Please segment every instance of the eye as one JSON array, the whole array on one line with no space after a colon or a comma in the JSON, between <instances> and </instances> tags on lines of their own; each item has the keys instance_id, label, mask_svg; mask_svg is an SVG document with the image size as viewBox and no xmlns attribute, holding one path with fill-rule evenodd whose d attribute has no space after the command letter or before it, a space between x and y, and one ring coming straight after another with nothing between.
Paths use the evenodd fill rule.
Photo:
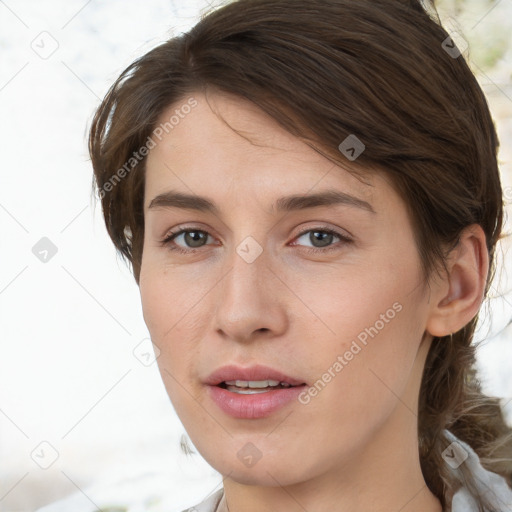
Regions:
<instances>
[{"instance_id":1,"label":"eye","mask_svg":"<svg viewBox=\"0 0 512 512\"><path fill-rule=\"evenodd\" d=\"M308 250L311 252L324 252L332 250L339 249L339 245L333 245L333 238L336 239L336 238L345 243L349 243L353 241L348 237L332 229L325 227L318 227L311 229L305 230L296 237L296 241L308 234L310 235L305 239L310 242L313 248Z\"/></svg>"},{"instance_id":2,"label":"eye","mask_svg":"<svg viewBox=\"0 0 512 512\"><path fill-rule=\"evenodd\" d=\"M172 233L163 240L161 241L161 245L165 246L169 249L183 253L194 253L199 248L204 245L204 243L210 235L206 231L195 229L188 228L190 229L180 229L179 231ZM175 241L181 237L183 237L182 239L186 245L190 243L188 250L179 245L177 245Z\"/></svg>"},{"instance_id":3,"label":"eye","mask_svg":"<svg viewBox=\"0 0 512 512\"><path fill-rule=\"evenodd\" d=\"M159 244L166 247L170 250L179 252L184 254L197 252L201 247L205 245L211 235L206 231L192 228L184 228L170 234ZM349 243L353 241L350 238L332 229L325 227L319 227L311 229L305 230L297 236L295 240L298 240L309 233L308 241L312 244L312 249L306 249L310 252L325 252L341 248L337 244L333 244L333 239L338 239L344 243ZM175 243L180 239L185 246ZM295 243L291 245L302 245Z\"/></svg>"}]
</instances>

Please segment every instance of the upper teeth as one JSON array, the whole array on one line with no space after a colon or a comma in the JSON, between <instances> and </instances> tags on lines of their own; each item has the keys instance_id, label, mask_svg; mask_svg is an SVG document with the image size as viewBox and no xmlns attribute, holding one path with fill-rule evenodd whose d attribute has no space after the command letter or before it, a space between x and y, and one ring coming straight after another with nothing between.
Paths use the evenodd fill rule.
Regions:
<instances>
[{"instance_id":1,"label":"upper teeth","mask_svg":"<svg viewBox=\"0 0 512 512\"><path fill-rule=\"evenodd\" d=\"M249 388L263 388L271 386L277 386L280 384L284 386L291 386L287 383L274 380L252 381L232 380L230 381L225 381L226 385Z\"/></svg>"}]
</instances>

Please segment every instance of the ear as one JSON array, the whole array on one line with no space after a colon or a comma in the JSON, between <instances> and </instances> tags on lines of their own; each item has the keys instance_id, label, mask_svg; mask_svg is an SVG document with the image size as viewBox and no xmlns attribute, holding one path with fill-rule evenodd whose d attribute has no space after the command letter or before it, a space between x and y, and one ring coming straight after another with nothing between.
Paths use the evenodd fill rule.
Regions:
<instances>
[{"instance_id":1,"label":"ear","mask_svg":"<svg viewBox=\"0 0 512 512\"><path fill-rule=\"evenodd\" d=\"M474 224L467 227L462 231L458 245L449 254L447 264L448 273L443 280L439 279L432 285L430 301L430 311L426 326L427 332L434 336L441 337L458 331L468 323L478 314L484 295L489 263L489 257L487 249L485 233L480 225Z\"/></svg>"}]
</instances>

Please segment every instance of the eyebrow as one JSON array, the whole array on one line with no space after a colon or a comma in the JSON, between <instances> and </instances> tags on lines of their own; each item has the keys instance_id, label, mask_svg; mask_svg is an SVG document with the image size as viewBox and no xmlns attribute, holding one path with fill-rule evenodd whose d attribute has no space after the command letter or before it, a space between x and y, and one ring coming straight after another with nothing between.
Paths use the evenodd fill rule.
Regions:
<instances>
[{"instance_id":1,"label":"eyebrow","mask_svg":"<svg viewBox=\"0 0 512 512\"><path fill-rule=\"evenodd\" d=\"M337 190L331 189L316 193L305 195L298 194L280 197L271 207L271 212L288 212L323 206L345 205L359 208L375 214L376 212L370 203L354 196ZM220 211L213 201L205 197L173 191L169 191L153 197L147 209L160 208L178 208L198 211L210 213L216 215L220 215Z\"/></svg>"}]
</instances>

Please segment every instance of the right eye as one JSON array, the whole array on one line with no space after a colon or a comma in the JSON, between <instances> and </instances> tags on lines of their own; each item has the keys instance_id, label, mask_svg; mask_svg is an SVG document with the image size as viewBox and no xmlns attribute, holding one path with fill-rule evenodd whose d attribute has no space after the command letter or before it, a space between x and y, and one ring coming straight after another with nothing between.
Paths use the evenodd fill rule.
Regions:
<instances>
[{"instance_id":1,"label":"right eye","mask_svg":"<svg viewBox=\"0 0 512 512\"><path fill-rule=\"evenodd\" d=\"M202 247L207 240L209 235L206 231L197 229L187 228L185 229L181 229L176 232L172 232L160 242L161 245L166 247L170 250L177 251L181 253L192 253L196 252L198 248ZM175 243L180 237L184 237L182 239L186 246L184 247ZM189 250L186 248L188 243Z\"/></svg>"}]
</instances>

